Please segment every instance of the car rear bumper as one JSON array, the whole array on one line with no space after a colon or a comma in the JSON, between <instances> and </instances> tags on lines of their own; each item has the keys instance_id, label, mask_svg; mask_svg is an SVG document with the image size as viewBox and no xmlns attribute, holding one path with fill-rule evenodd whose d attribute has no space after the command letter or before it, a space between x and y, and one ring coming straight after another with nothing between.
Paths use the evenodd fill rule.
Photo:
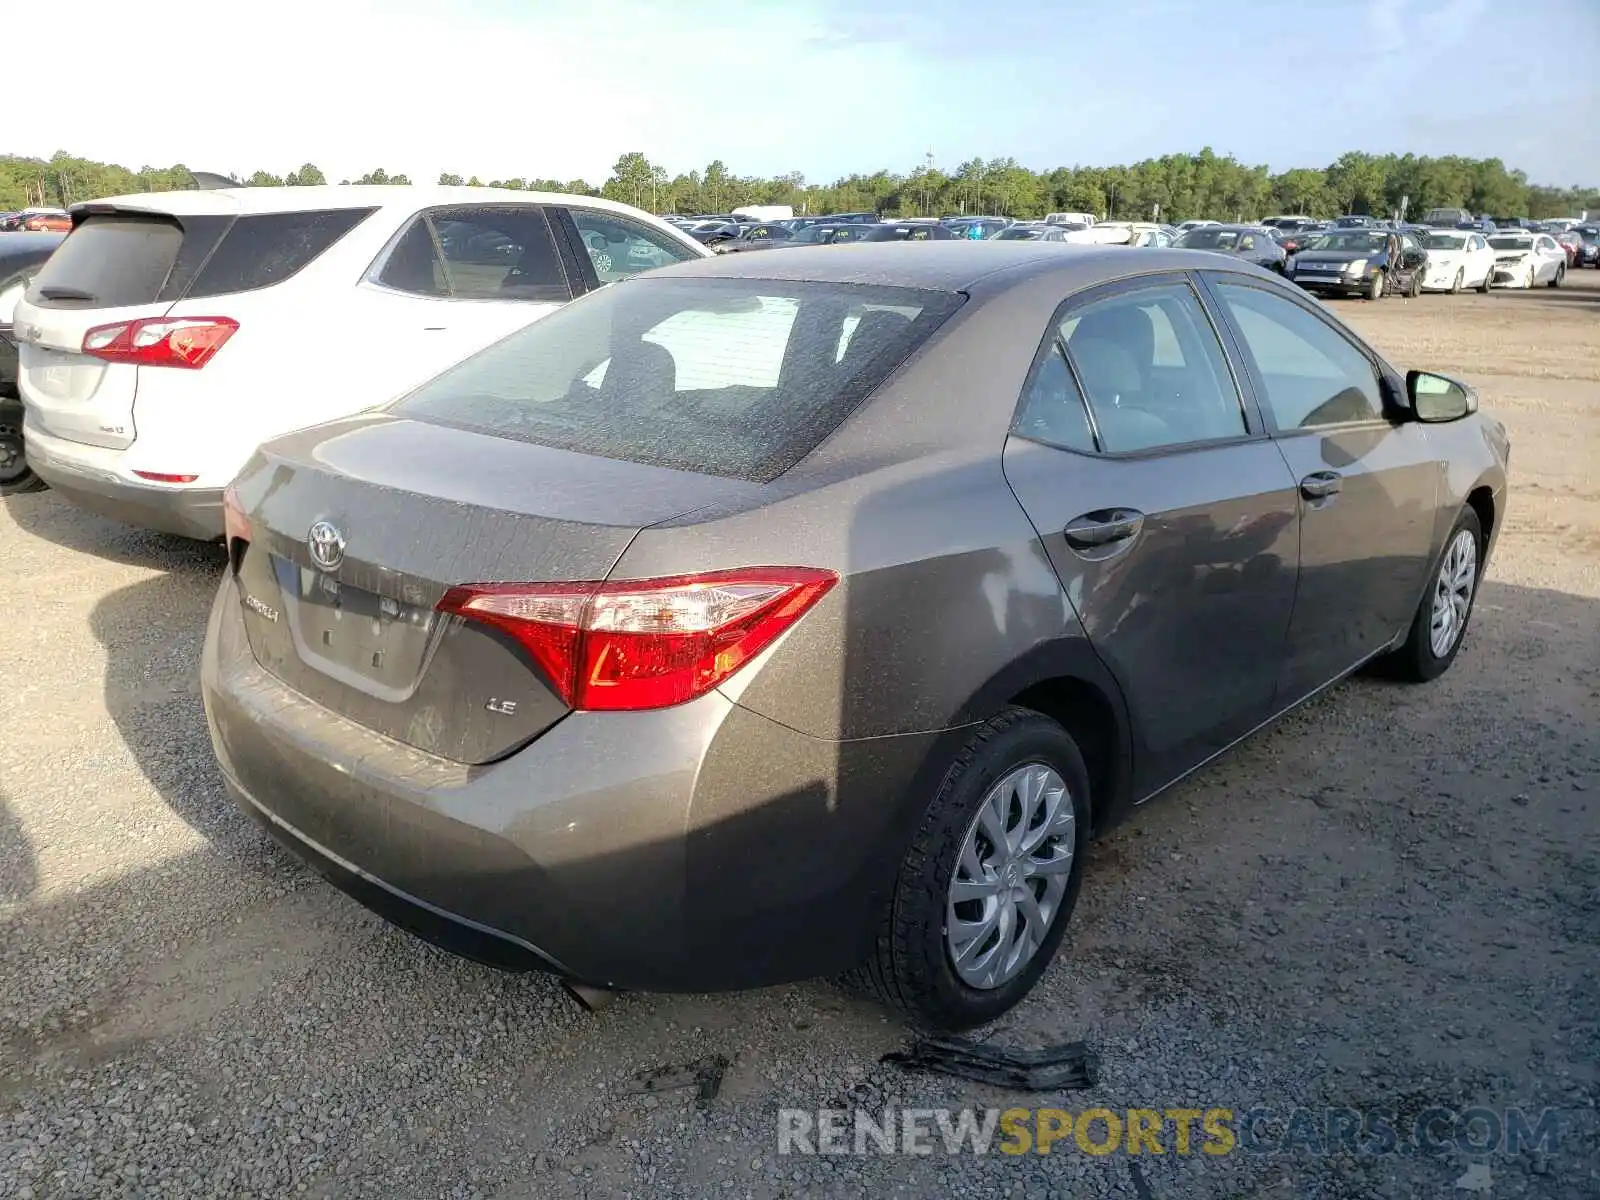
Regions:
<instances>
[{"instance_id":1,"label":"car rear bumper","mask_svg":"<svg viewBox=\"0 0 1600 1200\"><path fill-rule=\"evenodd\" d=\"M131 483L111 466L120 451L82 446L40 433L31 425L25 429L28 461L34 472L63 497L87 511L152 530L204 541L216 540L224 536L222 489Z\"/></svg>"},{"instance_id":2,"label":"car rear bumper","mask_svg":"<svg viewBox=\"0 0 1600 1200\"><path fill-rule=\"evenodd\" d=\"M226 576L211 614L202 664L202 692L215 753L233 794L278 837L342 888L386 917L448 949L498 966L548 969L586 982L625 989L692 991L750 987L836 973L863 958L925 795L918 784L950 734L920 734L841 743L810 738L752 713L715 692L675 708L643 713L573 713L525 748L497 762L473 767L433 756L381 736L301 696L259 666L243 634L237 586Z\"/></svg>"}]
</instances>

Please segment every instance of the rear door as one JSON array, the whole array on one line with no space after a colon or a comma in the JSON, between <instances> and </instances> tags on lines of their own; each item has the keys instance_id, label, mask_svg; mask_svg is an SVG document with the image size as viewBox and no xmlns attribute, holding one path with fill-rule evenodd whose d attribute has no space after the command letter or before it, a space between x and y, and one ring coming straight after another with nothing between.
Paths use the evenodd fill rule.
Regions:
<instances>
[{"instance_id":1,"label":"rear door","mask_svg":"<svg viewBox=\"0 0 1600 1200\"><path fill-rule=\"evenodd\" d=\"M1117 678L1133 717L1137 747L1136 786L1141 792L1159 786L1229 744L1271 714L1294 597L1298 514L1293 478L1240 393L1215 331L1188 276L1175 273L1093 290L1058 311L1033 369L1004 458L1006 477L1032 521L1095 648Z\"/></svg>"},{"instance_id":2,"label":"rear door","mask_svg":"<svg viewBox=\"0 0 1600 1200\"><path fill-rule=\"evenodd\" d=\"M1431 550L1443 471L1422 424L1390 420L1382 401L1380 365L1371 352L1308 303L1242 276L1206 273L1208 286L1235 337L1276 444L1297 482L1300 532L1300 577L1281 684L1284 702L1296 701L1372 657L1408 626L1418 601Z\"/></svg>"},{"instance_id":3,"label":"rear door","mask_svg":"<svg viewBox=\"0 0 1600 1200\"><path fill-rule=\"evenodd\" d=\"M117 449L129 446L136 437L134 406L141 366L110 362L82 353L85 335L97 327L164 315L224 233L231 218L227 215L175 216L160 213L98 208L88 211L35 278L13 317L19 349L19 386L33 422L46 433L72 441Z\"/></svg>"}]
</instances>

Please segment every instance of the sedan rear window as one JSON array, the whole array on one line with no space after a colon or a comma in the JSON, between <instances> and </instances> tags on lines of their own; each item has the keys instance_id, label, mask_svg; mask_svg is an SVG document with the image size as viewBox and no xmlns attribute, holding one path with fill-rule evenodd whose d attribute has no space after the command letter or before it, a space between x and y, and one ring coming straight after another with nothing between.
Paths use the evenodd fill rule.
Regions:
<instances>
[{"instance_id":1,"label":"sedan rear window","mask_svg":"<svg viewBox=\"0 0 1600 1200\"><path fill-rule=\"evenodd\" d=\"M814 450L963 300L958 294L890 287L762 280L641 278L598 290L486 349L393 404L391 411L400 415L597 456L765 483Z\"/></svg>"},{"instance_id":2,"label":"sedan rear window","mask_svg":"<svg viewBox=\"0 0 1600 1200\"><path fill-rule=\"evenodd\" d=\"M86 216L62 243L35 278L30 291L30 302L51 306L107 308L148 304L158 300L183 244L183 231L175 219L156 215L108 214Z\"/></svg>"}]
</instances>

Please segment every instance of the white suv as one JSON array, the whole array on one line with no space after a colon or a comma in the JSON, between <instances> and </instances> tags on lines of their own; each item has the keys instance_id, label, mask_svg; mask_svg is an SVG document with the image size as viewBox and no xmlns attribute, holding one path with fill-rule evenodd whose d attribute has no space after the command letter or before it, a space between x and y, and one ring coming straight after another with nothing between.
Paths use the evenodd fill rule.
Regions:
<instances>
[{"instance_id":1,"label":"white suv","mask_svg":"<svg viewBox=\"0 0 1600 1200\"><path fill-rule=\"evenodd\" d=\"M385 403L579 294L657 265L711 255L699 242L640 210L596 198L479 188L350 186L243 188L120 197L74 207L74 229L31 283L14 316L28 464L60 494L84 508L153 529L205 540L223 536L222 492L258 444L282 433Z\"/></svg>"}]
</instances>

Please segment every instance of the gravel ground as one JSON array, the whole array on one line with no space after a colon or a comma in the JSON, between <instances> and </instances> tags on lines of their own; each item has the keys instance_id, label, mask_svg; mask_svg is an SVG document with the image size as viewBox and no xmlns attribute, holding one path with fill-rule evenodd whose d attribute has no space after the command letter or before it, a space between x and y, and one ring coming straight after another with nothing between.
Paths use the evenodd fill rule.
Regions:
<instances>
[{"instance_id":1,"label":"gravel ground","mask_svg":"<svg viewBox=\"0 0 1600 1200\"><path fill-rule=\"evenodd\" d=\"M993 1032L998 1042L1086 1039L1102 1059L1093 1090L1033 1097L880 1065L905 1034L878 1011L821 983L720 997L630 996L591 1016L544 977L503 975L449 958L386 926L281 853L227 803L211 760L195 681L203 619L221 563L217 550L160 539L76 512L49 493L6 500L0 518L0 556L13 569L0 652L0 1196L864 1196L1260 1198L1600 1196L1600 892L1600 273L1584 272L1563 291L1341 303L1337 308L1398 362L1463 372L1513 433L1513 506L1462 657L1445 680L1423 689L1355 679L1147 807L1095 850L1068 943L1033 997ZM1050 1155L778 1156L778 1108L933 1106L1388 1108L1403 1123L1432 1106L1559 1109L1560 1146L1517 1156L1175 1154L1090 1156L1065 1143ZM633 1072L714 1054L730 1062L717 1098L627 1094Z\"/></svg>"}]
</instances>

